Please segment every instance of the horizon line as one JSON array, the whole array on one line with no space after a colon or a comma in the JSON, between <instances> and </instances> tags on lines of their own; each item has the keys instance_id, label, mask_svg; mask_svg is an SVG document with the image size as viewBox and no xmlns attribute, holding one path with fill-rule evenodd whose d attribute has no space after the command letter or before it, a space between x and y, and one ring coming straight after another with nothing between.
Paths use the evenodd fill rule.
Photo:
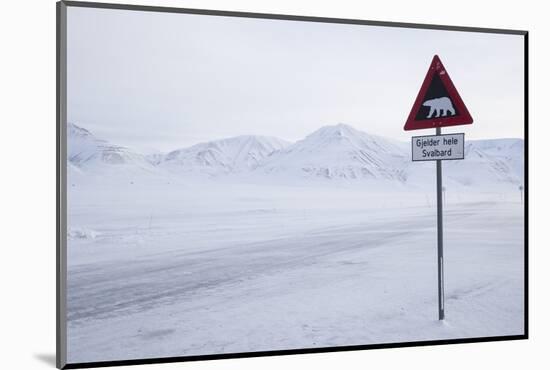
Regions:
<instances>
[{"instance_id":1,"label":"horizon line","mask_svg":"<svg viewBox=\"0 0 550 370\"><path fill-rule=\"evenodd\" d=\"M301 139L293 140L276 136L257 134L241 134L214 138L200 141L173 149L167 150L162 150L152 147L148 148L164 154L179 150L188 149L197 145L206 144L214 142L243 137L259 137L276 139L278 140L287 142L288 146L293 145L303 140L323 128L341 126L349 127L358 132L371 136L375 136L387 140L392 140L404 144L408 144L408 141L394 138L377 134L373 134L357 128L349 124L343 123L339 123L335 124L323 125L306 135ZM117 145L129 148L135 148L133 146L120 145L114 142L96 136L94 132L83 126L79 125L67 120L67 125L72 125L88 132L97 139L105 141L113 145ZM483 138L465 139L465 142L472 141L510 140L518 140L525 141L525 138L513 137ZM411 134L410 140L411 139L416 136L433 136L433 134L417 135L413 135L415 132L429 130L432 128L416 130ZM447 134L457 134L460 132L448 132Z\"/></svg>"}]
</instances>

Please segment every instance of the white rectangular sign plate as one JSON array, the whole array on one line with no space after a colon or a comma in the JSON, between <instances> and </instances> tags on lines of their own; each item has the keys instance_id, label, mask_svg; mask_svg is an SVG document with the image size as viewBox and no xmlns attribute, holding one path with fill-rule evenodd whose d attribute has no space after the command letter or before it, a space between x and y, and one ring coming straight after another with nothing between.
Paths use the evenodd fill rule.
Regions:
<instances>
[{"instance_id":1,"label":"white rectangular sign plate","mask_svg":"<svg viewBox=\"0 0 550 370\"><path fill-rule=\"evenodd\" d=\"M450 160L464 159L464 133L458 133L456 134L433 135L425 136L418 136L412 137L412 161Z\"/></svg>"}]
</instances>

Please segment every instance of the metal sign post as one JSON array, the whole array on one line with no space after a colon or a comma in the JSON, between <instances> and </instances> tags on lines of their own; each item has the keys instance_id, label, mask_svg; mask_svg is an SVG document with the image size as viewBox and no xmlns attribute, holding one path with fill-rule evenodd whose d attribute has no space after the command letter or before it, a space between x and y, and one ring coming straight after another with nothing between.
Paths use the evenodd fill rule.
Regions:
<instances>
[{"instance_id":1,"label":"metal sign post","mask_svg":"<svg viewBox=\"0 0 550 370\"><path fill-rule=\"evenodd\" d=\"M436 160L437 196L437 235L438 267L438 291L439 313L439 320L444 320L444 303L443 260L443 218L442 187L442 159ZM436 130L436 135L441 136L441 128L437 127Z\"/></svg>"},{"instance_id":2,"label":"metal sign post","mask_svg":"<svg viewBox=\"0 0 550 370\"><path fill-rule=\"evenodd\" d=\"M436 134L427 136L418 136L412 137L411 145L412 147L412 161L427 161L431 160L436 162L436 187L437 209L437 255L438 277L438 296L439 320L443 320L445 316L444 309L444 271L443 248L443 194L444 188L442 182L442 161L447 160L460 160L464 159L464 133L446 134L442 136L440 127L436 127Z\"/></svg>"}]
</instances>

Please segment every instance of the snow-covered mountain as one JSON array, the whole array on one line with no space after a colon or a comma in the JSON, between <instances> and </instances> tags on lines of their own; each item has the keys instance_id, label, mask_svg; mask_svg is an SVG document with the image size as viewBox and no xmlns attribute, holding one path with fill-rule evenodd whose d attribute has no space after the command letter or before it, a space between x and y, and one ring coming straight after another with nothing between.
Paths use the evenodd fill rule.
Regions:
<instances>
[{"instance_id":1,"label":"snow-covered mountain","mask_svg":"<svg viewBox=\"0 0 550 370\"><path fill-rule=\"evenodd\" d=\"M187 172L202 173L214 176L222 175L232 173L247 172L253 170L263 161L271 155L289 145L286 141L273 137L246 135L248 136L240 136L197 144L193 146L173 151L166 154L159 164L162 167L181 172Z\"/></svg>"},{"instance_id":2,"label":"snow-covered mountain","mask_svg":"<svg viewBox=\"0 0 550 370\"><path fill-rule=\"evenodd\" d=\"M202 143L165 153L142 154L135 150L113 144L95 137L90 131L73 124L68 124L68 172L76 177L85 178L87 173L97 170L109 170L122 176L126 173L146 172L150 174L164 174L185 180L188 175L203 175L219 178L229 175L238 178L242 175L256 179L265 178L268 182L276 179L298 183L304 179L328 181L336 180L351 181L365 181L384 185L389 182L416 187L423 187L434 182L434 162L411 162L410 144L368 134L343 124L322 127L305 138L292 144L278 138L261 136L241 136ZM444 161L444 180L448 185L489 187L497 185L509 186L523 184L524 160L524 143L522 139L466 140L465 149L465 160L453 161Z\"/></svg>"},{"instance_id":3,"label":"snow-covered mountain","mask_svg":"<svg viewBox=\"0 0 550 370\"><path fill-rule=\"evenodd\" d=\"M499 186L514 187L524 183L524 141L520 139L494 139L492 140L470 140L465 142L465 160L455 160L443 161L443 179L445 186L459 186L476 187L480 190L489 191ZM410 162L407 171L407 184L415 186L422 186L428 181L434 182L435 165L433 161L424 162Z\"/></svg>"},{"instance_id":4,"label":"snow-covered mountain","mask_svg":"<svg viewBox=\"0 0 550 370\"><path fill-rule=\"evenodd\" d=\"M350 126L343 124L322 127L305 138L269 157L258 169L264 173L283 175L315 177L330 179L373 179L395 180L402 182L406 180L405 172L407 153L401 143L359 131Z\"/></svg>"},{"instance_id":5,"label":"snow-covered mountain","mask_svg":"<svg viewBox=\"0 0 550 370\"><path fill-rule=\"evenodd\" d=\"M152 169L152 165L143 155L123 146L119 146L97 138L89 131L72 123L68 123L67 128L67 158L69 163L75 167L84 170L93 170L115 166L126 169L137 168L148 170Z\"/></svg>"},{"instance_id":6,"label":"snow-covered mountain","mask_svg":"<svg viewBox=\"0 0 550 370\"><path fill-rule=\"evenodd\" d=\"M465 143L465 161L449 161L445 165L449 172L448 176L463 185L479 185L495 183L511 183L518 184L523 183L524 157L524 142L520 139L497 139L493 140L478 140L470 141Z\"/></svg>"}]
</instances>

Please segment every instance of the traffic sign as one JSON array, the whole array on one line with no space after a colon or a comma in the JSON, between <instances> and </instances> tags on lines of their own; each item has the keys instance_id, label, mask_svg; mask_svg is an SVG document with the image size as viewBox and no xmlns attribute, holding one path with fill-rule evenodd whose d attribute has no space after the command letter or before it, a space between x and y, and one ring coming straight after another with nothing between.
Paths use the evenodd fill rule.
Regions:
<instances>
[{"instance_id":1,"label":"traffic sign","mask_svg":"<svg viewBox=\"0 0 550 370\"><path fill-rule=\"evenodd\" d=\"M456 134L433 135L425 136L420 136L412 137L412 161L448 160L464 159L464 133L458 133Z\"/></svg>"},{"instance_id":2,"label":"traffic sign","mask_svg":"<svg viewBox=\"0 0 550 370\"><path fill-rule=\"evenodd\" d=\"M459 125L472 124L473 120L470 114L439 57L435 55L406 122L403 130L412 130L434 128Z\"/></svg>"},{"instance_id":3,"label":"traffic sign","mask_svg":"<svg viewBox=\"0 0 550 370\"><path fill-rule=\"evenodd\" d=\"M455 159L464 159L464 134L441 135L441 127L469 124L473 123L473 119L457 91L439 57L435 55L405 124L404 130L411 130L435 128L436 135L417 137L412 137L412 161L436 160L437 228L437 254L438 276L438 302L439 320L444 320L445 316L444 303L444 289L443 226L443 196L442 173L442 160Z\"/></svg>"}]
</instances>

